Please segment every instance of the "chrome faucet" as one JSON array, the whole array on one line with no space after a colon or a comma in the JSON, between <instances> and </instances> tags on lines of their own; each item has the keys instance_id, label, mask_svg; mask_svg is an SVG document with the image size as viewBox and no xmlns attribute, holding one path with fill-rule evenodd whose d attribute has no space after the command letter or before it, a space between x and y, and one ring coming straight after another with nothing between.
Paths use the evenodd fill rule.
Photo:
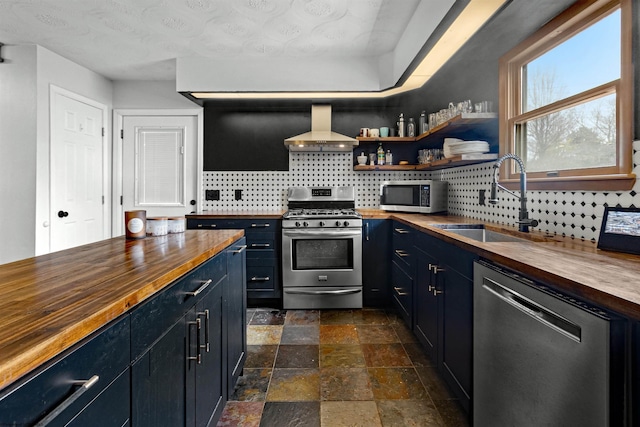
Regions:
<instances>
[{"instance_id":1,"label":"chrome faucet","mask_svg":"<svg viewBox=\"0 0 640 427\"><path fill-rule=\"evenodd\" d=\"M496 204L500 201L497 197L497 189L498 187L510 194L519 199L520 203L518 224L520 232L529 232L529 227L535 227L539 224L537 220L528 218L526 191L526 175L524 163L518 156L509 153L500 157L493 166L494 170L491 186L490 193L489 203ZM501 164L505 159L511 159L518 163L520 170L520 194L519 196L506 188L497 182L497 175Z\"/></svg>"}]
</instances>

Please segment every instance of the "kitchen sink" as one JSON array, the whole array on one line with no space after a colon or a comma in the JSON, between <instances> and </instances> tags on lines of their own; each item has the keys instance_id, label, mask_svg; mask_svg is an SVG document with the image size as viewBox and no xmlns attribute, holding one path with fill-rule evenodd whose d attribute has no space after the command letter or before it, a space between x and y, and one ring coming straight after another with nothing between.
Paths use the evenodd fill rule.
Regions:
<instances>
[{"instance_id":1,"label":"kitchen sink","mask_svg":"<svg viewBox=\"0 0 640 427\"><path fill-rule=\"evenodd\" d=\"M484 224L434 224L434 226L455 234L476 240L482 242L526 242L530 239L522 238L499 232L487 229Z\"/></svg>"}]
</instances>

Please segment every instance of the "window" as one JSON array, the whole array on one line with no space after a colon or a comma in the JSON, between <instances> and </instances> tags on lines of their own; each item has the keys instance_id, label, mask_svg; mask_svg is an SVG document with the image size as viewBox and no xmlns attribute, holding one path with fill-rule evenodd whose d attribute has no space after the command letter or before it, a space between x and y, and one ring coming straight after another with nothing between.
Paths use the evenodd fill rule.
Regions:
<instances>
[{"instance_id":1,"label":"window","mask_svg":"<svg viewBox=\"0 0 640 427\"><path fill-rule=\"evenodd\" d=\"M500 144L502 154L514 153L522 158L526 166L529 189L599 190L630 189L635 180L632 170L632 138L631 11L631 0L598 0L577 2L503 57L500 62ZM511 163L504 165L500 176L504 185L514 185L518 178L517 172Z\"/></svg>"}]
</instances>

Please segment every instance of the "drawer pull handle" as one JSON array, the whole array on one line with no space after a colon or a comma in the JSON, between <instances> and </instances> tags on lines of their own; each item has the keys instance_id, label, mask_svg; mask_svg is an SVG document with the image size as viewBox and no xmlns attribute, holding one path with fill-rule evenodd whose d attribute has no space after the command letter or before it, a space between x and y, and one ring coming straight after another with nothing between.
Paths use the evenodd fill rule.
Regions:
<instances>
[{"instance_id":1,"label":"drawer pull handle","mask_svg":"<svg viewBox=\"0 0 640 427\"><path fill-rule=\"evenodd\" d=\"M94 375L89 379L85 381L80 381L76 383L81 385L79 389L78 389L47 415L38 422L35 426L38 427L42 427L47 425L57 417L61 413L67 408L71 405L83 394L96 383L100 380L98 375Z\"/></svg>"},{"instance_id":2,"label":"drawer pull handle","mask_svg":"<svg viewBox=\"0 0 640 427\"><path fill-rule=\"evenodd\" d=\"M251 226L253 228L261 228L270 227L270 225L269 223L259 224L252 223Z\"/></svg>"},{"instance_id":3,"label":"drawer pull handle","mask_svg":"<svg viewBox=\"0 0 640 427\"><path fill-rule=\"evenodd\" d=\"M265 243L261 244L257 243L251 244L251 247L254 248L269 248L271 246L270 243Z\"/></svg>"},{"instance_id":4,"label":"drawer pull handle","mask_svg":"<svg viewBox=\"0 0 640 427\"><path fill-rule=\"evenodd\" d=\"M252 282L261 281L269 281L270 279L270 277L269 276L263 277L257 277L255 276L250 279Z\"/></svg>"},{"instance_id":5,"label":"drawer pull handle","mask_svg":"<svg viewBox=\"0 0 640 427\"><path fill-rule=\"evenodd\" d=\"M393 287L393 288L399 296L405 296L409 294L405 292L401 292L402 290L402 288L398 287Z\"/></svg>"},{"instance_id":6,"label":"drawer pull handle","mask_svg":"<svg viewBox=\"0 0 640 427\"><path fill-rule=\"evenodd\" d=\"M243 252L247 247L247 245L243 245L238 247L240 248L231 252L234 254L238 254Z\"/></svg>"},{"instance_id":7,"label":"drawer pull handle","mask_svg":"<svg viewBox=\"0 0 640 427\"><path fill-rule=\"evenodd\" d=\"M410 255L405 251L403 250L395 250L395 252L398 256L402 257L406 257Z\"/></svg>"},{"instance_id":8,"label":"drawer pull handle","mask_svg":"<svg viewBox=\"0 0 640 427\"><path fill-rule=\"evenodd\" d=\"M409 231L404 229L398 228L394 228L395 231L400 234L405 234L409 233Z\"/></svg>"},{"instance_id":9,"label":"drawer pull handle","mask_svg":"<svg viewBox=\"0 0 640 427\"><path fill-rule=\"evenodd\" d=\"M212 279L209 279L203 283L197 290L191 292L187 292L187 295L195 297L196 296L203 292L212 282Z\"/></svg>"},{"instance_id":10,"label":"drawer pull handle","mask_svg":"<svg viewBox=\"0 0 640 427\"><path fill-rule=\"evenodd\" d=\"M197 224L197 227L200 228L208 227L211 228L216 228L217 226L217 224Z\"/></svg>"}]
</instances>

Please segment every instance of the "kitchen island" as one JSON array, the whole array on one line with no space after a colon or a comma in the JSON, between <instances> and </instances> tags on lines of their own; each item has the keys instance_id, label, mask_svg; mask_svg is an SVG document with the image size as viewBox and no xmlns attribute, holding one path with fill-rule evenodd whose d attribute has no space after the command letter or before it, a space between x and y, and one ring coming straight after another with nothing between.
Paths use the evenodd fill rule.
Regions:
<instances>
[{"instance_id":1,"label":"kitchen island","mask_svg":"<svg viewBox=\"0 0 640 427\"><path fill-rule=\"evenodd\" d=\"M110 346L119 347L124 356L117 354L113 357L128 365L144 355L164 333L155 326L169 318L183 316L179 310L187 312L193 304L203 304L208 294L220 296L217 307L223 310L226 289L237 285L244 289L244 262L235 264L232 272L227 254L231 245L243 257L244 232L240 230L200 231L189 230L183 233L132 240L119 237L0 266L0 405L4 404L16 389L16 384L29 383L43 371L52 370L67 356L83 352L85 347L93 347L93 353L105 352ZM106 348L94 348L104 335ZM148 338L148 346L142 346L138 337ZM213 319L222 319L222 313L211 313ZM81 362L93 358L92 354L77 359ZM154 324L143 324L146 319L152 320ZM240 311L244 311L244 302L240 301ZM234 331L233 338L244 336ZM128 377L128 369L126 370L120 377ZM89 378L66 378L75 381Z\"/></svg>"}]
</instances>

